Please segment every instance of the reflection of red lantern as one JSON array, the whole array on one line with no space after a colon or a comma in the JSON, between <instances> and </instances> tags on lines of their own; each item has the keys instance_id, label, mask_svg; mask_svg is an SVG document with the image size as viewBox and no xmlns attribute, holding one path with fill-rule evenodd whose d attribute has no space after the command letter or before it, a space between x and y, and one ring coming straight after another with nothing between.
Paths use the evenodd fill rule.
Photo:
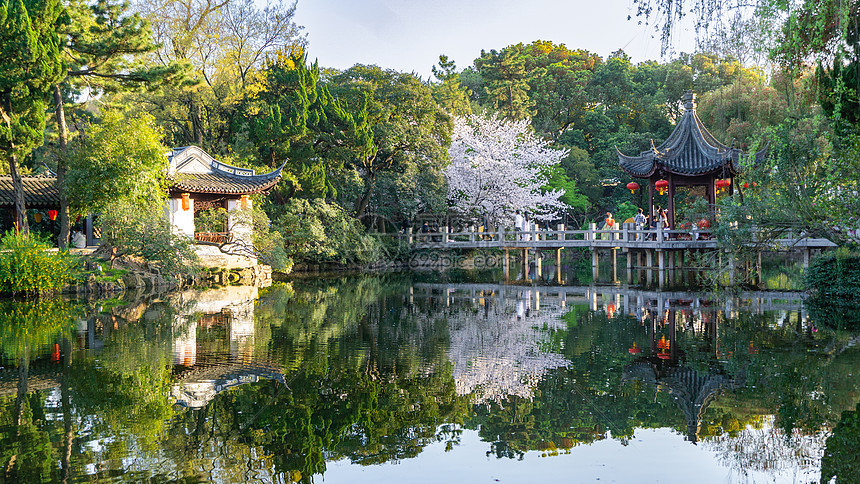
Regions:
<instances>
[{"instance_id":1,"label":"reflection of red lantern","mask_svg":"<svg viewBox=\"0 0 860 484\"><path fill-rule=\"evenodd\" d=\"M641 352L641 350L638 346L636 342L634 342L632 346L632 347L629 348L628 351L630 354L637 354Z\"/></svg>"},{"instance_id":2,"label":"reflection of red lantern","mask_svg":"<svg viewBox=\"0 0 860 484\"><path fill-rule=\"evenodd\" d=\"M697 223L699 229L706 229L711 227L711 223L708 219L704 218Z\"/></svg>"},{"instance_id":3,"label":"reflection of red lantern","mask_svg":"<svg viewBox=\"0 0 860 484\"><path fill-rule=\"evenodd\" d=\"M182 210L187 212L190 208L190 194L188 193L182 193L181 198L182 196Z\"/></svg>"},{"instance_id":4,"label":"reflection of red lantern","mask_svg":"<svg viewBox=\"0 0 860 484\"><path fill-rule=\"evenodd\" d=\"M661 359L669 359L672 357L667 353L661 353L656 356Z\"/></svg>"},{"instance_id":5,"label":"reflection of red lantern","mask_svg":"<svg viewBox=\"0 0 860 484\"><path fill-rule=\"evenodd\" d=\"M607 312L608 316L610 319L614 317L614 313L617 309L614 303L609 303L607 306Z\"/></svg>"},{"instance_id":6,"label":"reflection of red lantern","mask_svg":"<svg viewBox=\"0 0 860 484\"><path fill-rule=\"evenodd\" d=\"M631 195L632 194L637 190L640 188L639 184L635 182L631 182L626 185L626 187L631 191Z\"/></svg>"},{"instance_id":7,"label":"reflection of red lantern","mask_svg":"<svg viewBox=\"0 0 860 484\"><path fill-rule=\"evenodd\" d=\"M56 210L50 209L52 210L48 210L48 214L49 218L51 221L55 221L58 213L58 211Z\"/></svg>"},{"instance_id":8,"label":"reflection of red lantern","mask_svg":"<svg viewBox=\"0 0 860 484\"><path fill-rule=\"evenodd\" d=\"M658 180L655 184L655 188L659 189L660 195L663 195L665 191L669 187L669 183L667 180L661 179L662 180Z\"/></svg>"},{"instance_id":9,"label":"reflection of red lantern","mask_svg":"<svg viewBox=\"0 0 860 484\"><path fill-rule=\"evenodd\" d=\"M657 348L662 350L667 349L669 348L670 342L666 340L665 336L661 336L661 338L657 343Z\"/></svg>"}]
</instances>

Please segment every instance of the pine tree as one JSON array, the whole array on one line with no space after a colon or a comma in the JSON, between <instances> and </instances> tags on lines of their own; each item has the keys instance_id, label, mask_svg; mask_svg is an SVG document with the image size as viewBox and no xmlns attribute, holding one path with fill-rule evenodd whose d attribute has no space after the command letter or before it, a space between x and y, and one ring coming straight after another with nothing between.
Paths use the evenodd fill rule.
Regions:
<instances>
[{"instance_id":1,"label":"pine tree","mask_svg":"<svg viewBox=\"0 0 860 484\"><path fill-rule=\"evenodd\" d=\"M60 55L58 29L65 20L64 10L59 0L1 0L0 5L0 79L0 150L9 162L16 200L17 224L21 232L28 235L23 188L19 172L18 159L26 156L44 141L45 111L54 86L64 73L64 65Z\"/></svg>"},{"instance_id":2,"label":"pine tree","mask_svg":"<svg viewBox=\"0 0 860 484\"><path fill-rule=\"evenodd\" d=\"M176 63L154 66L143 65L140 61L142 56L159 48L153 42L149 23L138 14L128 14L128 3L111 0L101 0L91 3L80 0L70 0L67 10L70 20L62 31L62 52L67 68L53 90L54 103L60 149L58 155L56 172L60 189L60 209L58 247L65 248L68 241L70 228L68 194L65 186L68 152L68 132L64 104L66 96L75 94L83 87L96 92L112 92L149 87L166 82L181 82L188 68L184 64Z\"/></svg>"}]
</instances>

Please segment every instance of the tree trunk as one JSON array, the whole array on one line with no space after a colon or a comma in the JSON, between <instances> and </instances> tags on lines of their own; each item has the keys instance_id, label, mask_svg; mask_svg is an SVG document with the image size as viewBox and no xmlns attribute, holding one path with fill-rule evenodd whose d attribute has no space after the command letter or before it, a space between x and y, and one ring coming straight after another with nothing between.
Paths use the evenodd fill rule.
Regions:
<instances>
[{"instance_id":1,"label":"tree trunk","mask_svg":"<svg viewBox=\"0 0 860 484\"><path fill-rule=\"evenodd\" d=\"M18 228L21 234L26 236L29 235L29 227L27 222L25 201L24 200L24 193L22 181L19 171L18 166L17 156L13 154L9 157L10 173L12 178L14 194L15 194L15 208Z\"/></svg>"},{"instance_id":2,"label":"tree trunk","mask_svg":"<svg viewBox=\"0 0 860 484\"><path fill-rule=\"evenodd\" d=\"M356 218L361 219L365 215L365 211L372 195L375 182L375 177L372 172L371 173L366 182L366 186L364 195L362 197L356 210Z\"/></svg>"},{"instance_id":3,"label":"tree trunk","mask_svg":"<svg viewBox=\"0 0 860 484\"><path fill-rule=\"evenodd\" d=\"M6 147L9 158L10 174L12 178L15 201L16 224L19 230L25 235L29 235L29 229L26 217L26 211L22 181L19 173L17 157L14 153L15 147L14 142L10 142L10 144ZM11 134L11 114L12 110L10 94L7 92L2 100L3 105L0 109L0 114Z\"/></svg>"},{"instance_id":4,"label":"tree trunk","mask_svg":"<svg viewBox=\"0 0 860 484\"><path fill-rule=\"evenodd\" d=\"M68 131L64 111L64 106L60 86L56 84L54 93L55 109L55 114L58 127L59 144L60 148L57 161L57 168L56 172L60 203L59 216L59 233L57 241L60 250L65 250L68 244L70 229L70 220L67 194L64 183L67 167L68 145Z\"/></svg>"}]
</instances>

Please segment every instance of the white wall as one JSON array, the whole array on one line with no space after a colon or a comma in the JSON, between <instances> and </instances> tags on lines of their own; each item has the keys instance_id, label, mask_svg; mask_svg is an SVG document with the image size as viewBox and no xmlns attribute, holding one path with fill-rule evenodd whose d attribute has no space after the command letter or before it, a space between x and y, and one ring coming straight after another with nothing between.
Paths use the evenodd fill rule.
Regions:
<instances>
[{"instance_id":1,"label":"white wall","mask_svg":"<svg viewBox=\"0 0 860 484\"><path fill-rule=\"evenodd\" d=\"M194 198L189 199L189 210L182 210L182 198L169 198L167 209L169 220L175 232L186 236L193 239L195 230L194 227Z\"/></svg>"}]
</instances>

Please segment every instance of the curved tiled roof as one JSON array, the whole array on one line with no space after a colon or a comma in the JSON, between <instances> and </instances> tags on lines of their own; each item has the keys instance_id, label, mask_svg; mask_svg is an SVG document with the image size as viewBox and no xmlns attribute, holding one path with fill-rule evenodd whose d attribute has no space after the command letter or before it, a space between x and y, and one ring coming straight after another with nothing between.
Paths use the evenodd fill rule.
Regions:
<instances>
[{"instance_id":1,"label":"curved tiled roof","mask_svg":"<svg viewBox=\"0 0 860 484\"><path fill-rule=\"evenodd\" d=\"M217 161L197 146L187 146L173 149L168 155L170 166L169 170L170 188L171 192L186 192L208 194L243 195L263 192L273 187L281 178L281 172L286 162L275 170L265 174L256 175L254 170L236 167Z\"/></svg>"},{"instance_id":2,"label":"curved tiled roof","mask_svg":"<svg viewBox=\"0 0 860 484\"><path fill-rule=\"evenodd\" d=\"M22 176L22 184L24 191L24 195L25 205L29 208L54 208L59 207L59 199L60 195L58 190L56 176ZM0 206L14 206L15 202L15 195L11 175L2 175L0 178Z\"/></svg>"},{"instance_id":3,"label":"curved tiled roof","mask_svg":"<svg viewBox=\"0 0 860 484\"><path fill-rule=\"evenodd\" d=\"M181 173L174 175L171 185L171 190L211 194L234 194L239 195L263 192L273 187L281 178L281 168L265 175L231 175L220 173Z\"/></svg>"},{"instance_id":4,"label":"curved tiled roof","mask_svg":"<svg viewBox=\"0 0 860 484\"><path fill-rule=\"evenodd\" d=\"M619 166L630 175L640 178L648 178L657 171L688 176L700 176L723 170L735 175L739 170L739 161L749 156L740 150L720 143L707 129L695 112L692 94L688 92L684 97L686 111L672 133L661 145L655 147L652 140L651 149L642 152L637 156L626 156L618 150ZM766 148L754 154L756 160L762 159L766 153Z\"/></svg>"}]
</instances>

